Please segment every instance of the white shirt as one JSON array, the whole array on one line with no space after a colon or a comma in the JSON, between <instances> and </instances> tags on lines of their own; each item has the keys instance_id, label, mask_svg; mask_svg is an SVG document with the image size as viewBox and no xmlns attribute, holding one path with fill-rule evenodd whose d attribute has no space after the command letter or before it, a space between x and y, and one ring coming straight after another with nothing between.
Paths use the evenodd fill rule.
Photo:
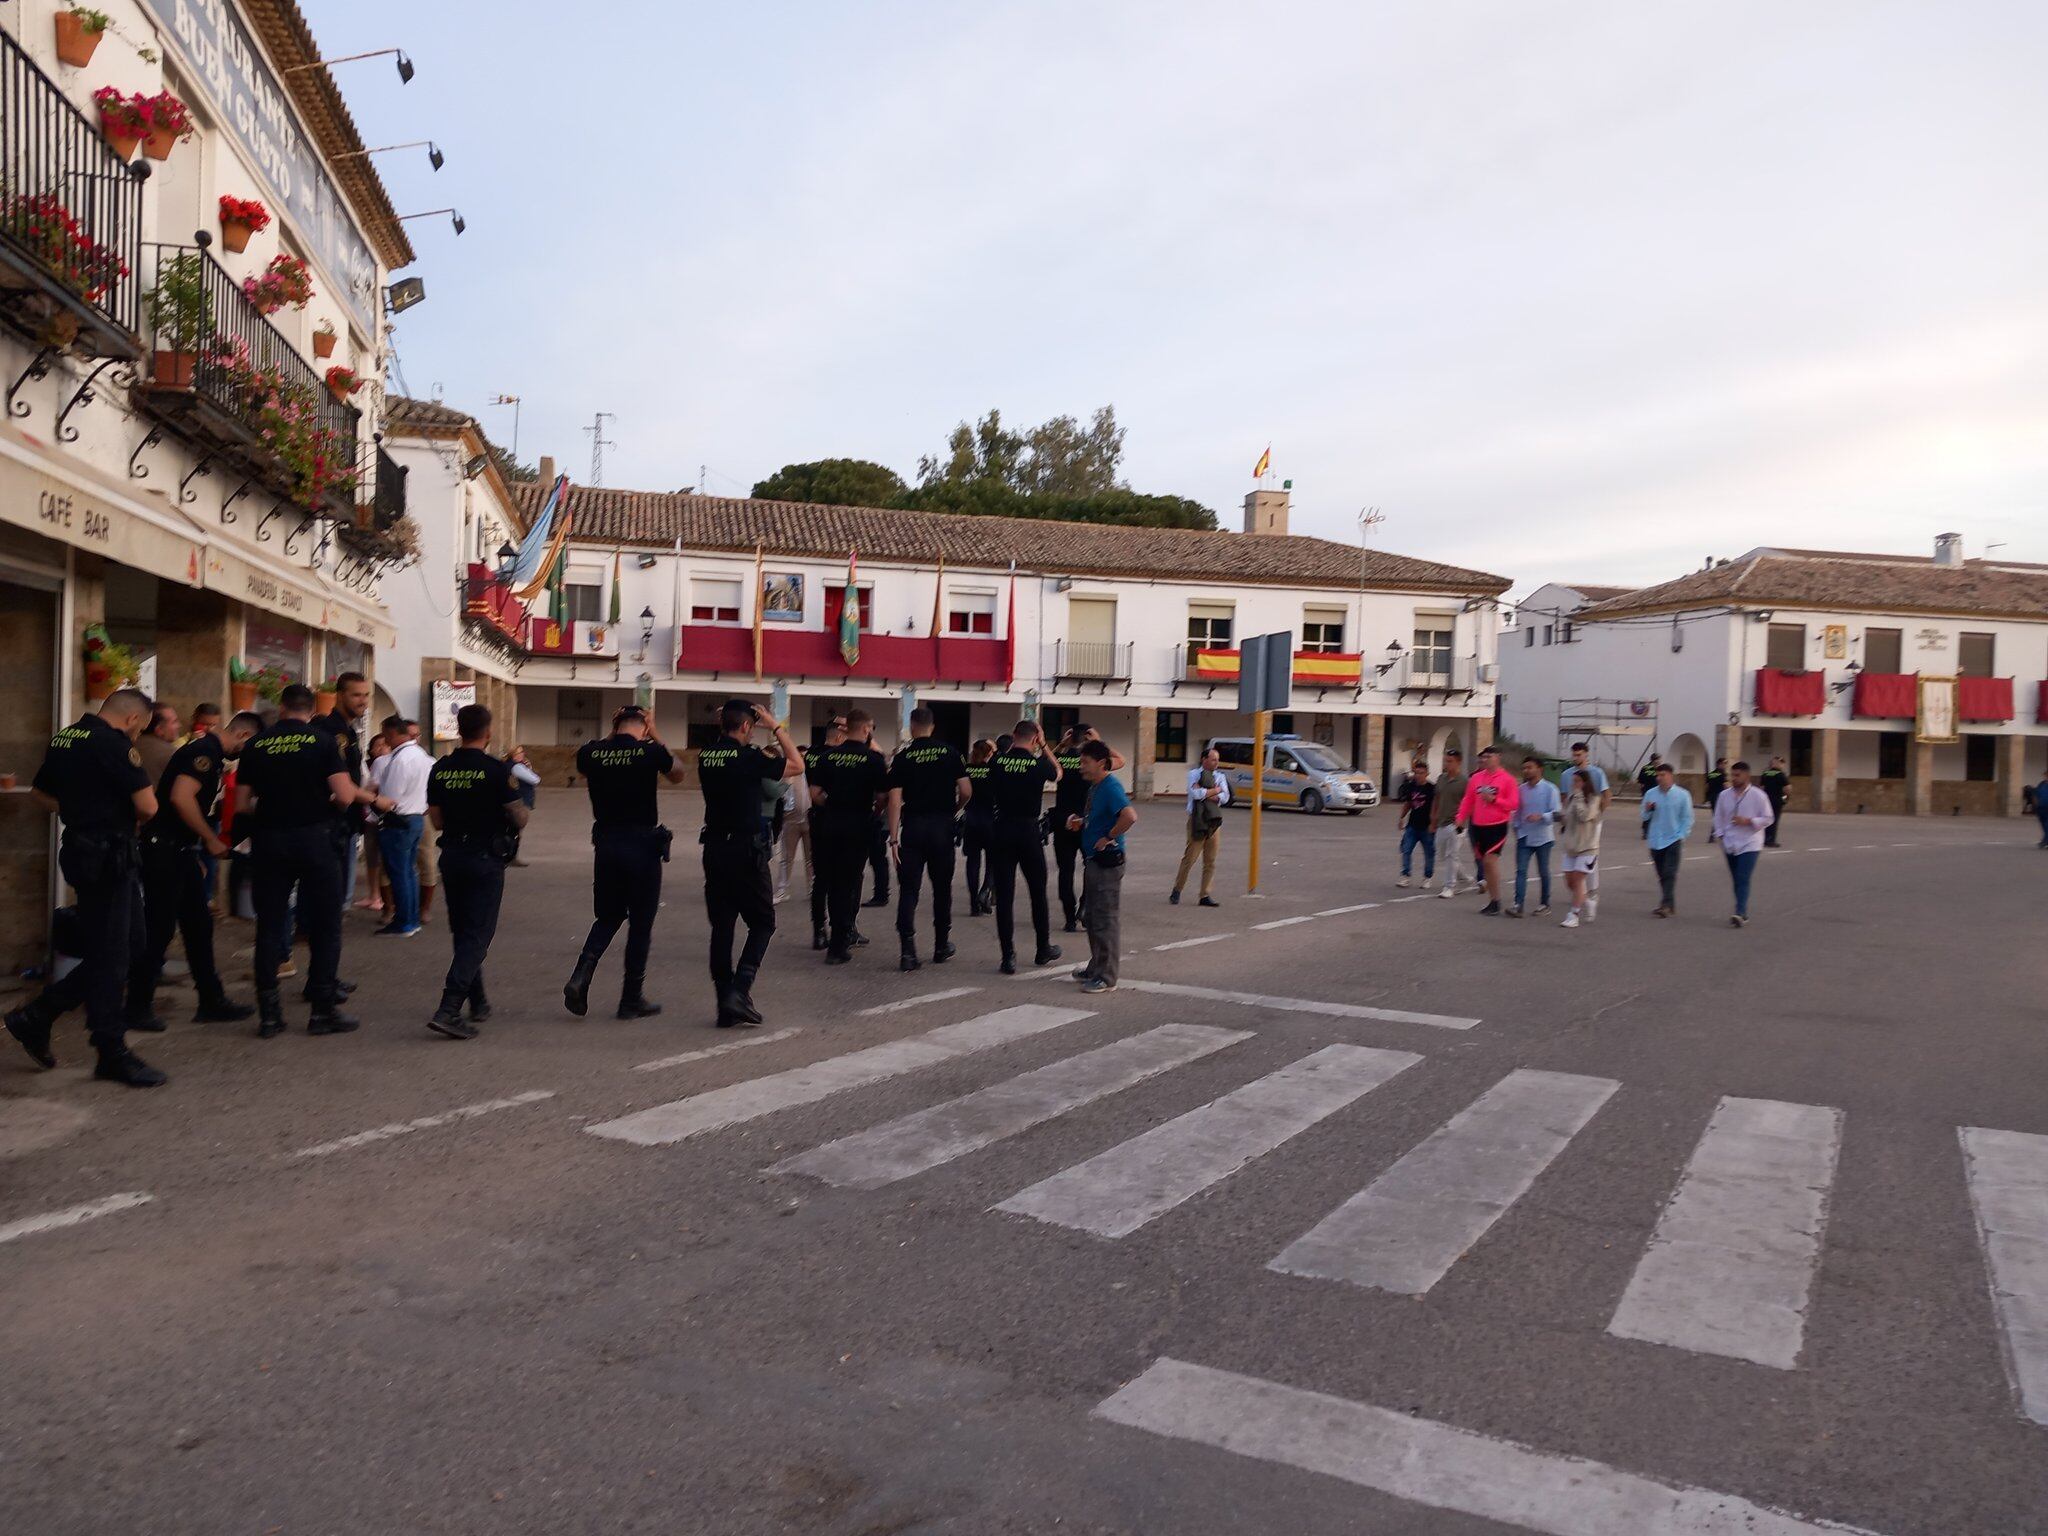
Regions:
<instances>
[{"instance_id":1,"label":"white shirt","mask_svg":"<svg viewBox=\"0 0 2048 1536\"><path fill-rule=\"evenodd\" d=\"M1188 771L1187 782L1187 812L1191 815L1206 798L1206 793L1200 785L1200 779L1203 769L1198 766ZM1215 804L1220 808L1231 803L1231 793L1226 770L1219 766L1214 772L1215 785L1222 791Z\"/></svg>"},{"instance_id":2,"label":"white shirt","mask_svg":"<svg viewBox=\"0 0 2048 1536\"><path fill-rule=\"evenodd\" d=\"M1775 820L1769 801L1760 787L1753 783L1738 791L1732 785L1722 791L1714 808L1714 830L1727 854L1741 854L1756 851L1764 846L1766 828ZM1735 826L1734 819L1737 815L1753 819L1750 826Z\"/></svg>"},{"instance_id":3,"label":"white shirt","mask_svg":"<svg viewBox=\"0 0 2048 1536\"><path fill-rule=\"evenodd\" d=\"M379 791L395 803L395 814L409 816L425 815L427 786L433 764L432 760L418 743L406 740L377 762L371 780Z\"/></svg>"}]
</instances>

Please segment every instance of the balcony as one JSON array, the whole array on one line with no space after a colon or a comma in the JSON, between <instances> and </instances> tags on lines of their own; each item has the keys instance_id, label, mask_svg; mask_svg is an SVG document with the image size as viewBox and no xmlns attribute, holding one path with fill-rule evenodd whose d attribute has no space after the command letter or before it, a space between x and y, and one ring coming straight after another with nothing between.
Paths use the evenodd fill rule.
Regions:
<instances>
[{"instance_id":1,"label":"balcony","mask_svg":"<svg viewBox=\"0 0 2048 1536\"><path fill-rule=\"evenodd\" d=\"M1390 685L1400 694L1471 694L1479 687L1476 662L1470 657L1449 657L1440 652L1421 652L1409 651L1393 671L1397 680Z\"/></svg>"},{"instance_id":2,"label":"balcony","mask_svg":"<svg viewBox=\"0 0 2048 1536\"><path fill-rule=\"evenodd\" d=\"M75 107L11 37L0 32L0 315L40 348L38 377L64 347L90 357L133 359L141 354L139 281L142 185L109 148L95 123Z\"/></svg>"},{"instance_id":3,"label":"balcony","mask_svg":"<svg viewBox=\"0 0 2048 1536\"><path fill-rule=\"evenodd\" d=\"M1121 683L1128 693L1132 677L1134 645L1130 642L1076 642L1063 639L1055 642L1054 682L1097 683L1104 692L1110 683Z\"/></svg>"},{"instance_id":4,"label":"balcony","mask_svg":"<svg viewBox=\"0 0 2048 1536\"><path fill-rule=\"evenodd\" d=\"M1357 691L1363 683L1363 658L1360 654L1314 650L1297 650L1292 653L1291 678L1294 687L1315 690L1319 699L1334 689ZM1216 686L1236 686L1240 675L1241 653L1237 649L1206 646L1191 642L1176 648L1173 691L1177 693L1182 682L1209 685L1213 697Z\"/></svg>"},{"instance_id":5,"label":"balcony","mask_svg":"<svg viewBox=\"0 0 2048 1536\"><path fill-rule=\"evenodd\" d=\"M138 401L146 412L200 445L211 459L240 469L250 480L309 515L354 523L358 482L359 411L329 391L324 379L257 307L228 272L202 246L144 245L148 360Z\"/></svg>"},{"instance_id":6,"label":"balcony","mask_svg":"<svg viewBox=\"0 0 2048 1536\"><path fill-rule=\"evenodd\" d=\"M767 626L761 636L761 676L776 678L852 678L1007 687L1012 676L1009 640L988 637L860 635L858 660L849 665L839 650L836 632ZM694 673L755 675L753 630L737 625L691 624L681 626L678 669Z\"/></svg>"},{"instance_id":7,"label":"balcony","mask_svg":"<svg viewBox=\"0 0 2048 1536\"><path fill-rule=\"evenodd\" d=\"M500 639L524 649L529 627L527 611L514 595L511 585L482 564L471 562L463 581L463 613L467 628L486 631Z\"/></svg>"},{"instance_id":8,"label":"balcony","mask_svg":"<svg viewBox=\"0 0 2048 1536\"><path fill-rule=\"evenodd\" d=\"M375 458L376 478L370 513L371 527L380 532L387 531L407 514L407 469L398 463L379 446Z\"/></svg>"}]
</instances>

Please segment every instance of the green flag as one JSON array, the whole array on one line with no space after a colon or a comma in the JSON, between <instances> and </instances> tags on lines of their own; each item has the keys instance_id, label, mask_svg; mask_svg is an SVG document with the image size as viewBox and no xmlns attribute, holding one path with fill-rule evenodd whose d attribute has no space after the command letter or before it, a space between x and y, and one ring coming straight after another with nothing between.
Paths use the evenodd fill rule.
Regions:
<instances>
[{"instance_id":1,"label":"green flag","mask_svg":"<svg viewBox=\"0 0 2048 1536\"><path fill-rule=\"evenodd\" d=\"M850 668L858 664L860 655L859 630L859 594L857 584L857 554L850 554L844 597L838 625L838 645L844 664Z\"/></svg>"}]
</instances>

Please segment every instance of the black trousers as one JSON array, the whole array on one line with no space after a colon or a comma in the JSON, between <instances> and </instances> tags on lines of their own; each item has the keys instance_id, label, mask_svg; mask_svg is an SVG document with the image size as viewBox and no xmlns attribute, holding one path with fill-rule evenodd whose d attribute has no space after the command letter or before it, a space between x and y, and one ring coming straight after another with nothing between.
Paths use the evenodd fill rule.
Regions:
<instances>
[{"instance_id":1,"label":"black trousers","mask_svg":"<svg viewBox=\"0 0 2048 1536\"><path fill-rule=\"evenodd\" d=\"M1065 827L1065 813L1055 811L1052 838L1058 873L1058 891L1064 921L1071 923L1078 919L1082 903L1081 895L1076 883L1076 872L1081 853L1081 833L1067 831Z\"/></svg>"},{"instance_id":2,"label":"black trousers","mask_svg":"<svg viewBox=\"0 0 2048 1536\"><path fill-rule=\"evenodd\" d=\"M1675 889L1686 847L1682 840L1659 848L1651 848L1652 858L1659 884L1661 904L1668 907L1675 907Z\"/></svg>"},{"instance_id":3,"label":"black trousers","mask_svg":"<svg viewBox=\"0 0 2048 1536\"><path fill-rule=\"evenodd\" d=\"M951 927L953 878L955 866L954 817L946 812L904 813L900 823L900 853L897 931L906 946L914 941L920 889L928 872L932 891L934 943L946 943Z\"/></svg>"},{"instance_id":4,"label":"black trousers","mask_svg":"<svg viewBox=\"0 0 2048 1536\"><path fill-rule=\"evenodd\" d=\"M181 934L186 959L200 1004L224 1002L225 996L214 957L212 915L207 895L207 876L204 857L198 845L148 840L141 846L141 878L144 903L142 949L128 977L127 1017L140 1023L151 1015L153 998L173 932Z\"/></svg>"},{"instance_id":5,"label":"black trousers","mask_svg":"<svg viewBox=\"0 0 2048 1536\"><path fill-rule=\"evenodd\" d=\"M866 817L850 822L814 815L812 819L813 853L825 889L831 949L842 952L851 945L861 899L862 878L869 859L870 823Z\"/></svg>"},{"instance_id":6,"label":"black trousers","mask_svg":"<svg viewBox=\"0 0 2048 1536\"><path fill-rule=\"evenodd\" d=\"M451 963L444 979L443 1002L479 1001L483 998L483 968L494 938L502 903L505 865L483 848L469 844L444 842L439 856L442 895L453 948Z\"/></svg>"},{"instance_id":7,"label":"black trousers","mask_svg":"<svg viewBox=\"0 0 2048 1536\"><path fill-rule=\"evenodd\" d=\"M583 949L594 962L603 956L622 924L627 930L623 972L630 987L644 978L650 955L653 928L660 901L664 836L659 828L639 827L594 827L593 901L594 919Z\"/></svg>"},{"instance_id":8,"label":"black trousers","mask_svg":"<svg viewBox=\"0 0 2048 1536\"><path fill-rule=\"evenodd\" d=\"M83 1003L90 1042L101 1051L120 1050L126 1042L122 986L135 965L144 941L141 885L132 846L124 855L107 861L75 851L68 836L59 856L60 869L76 895L75 909L84 952L77 967L44 988L27 1006L31 1016L47 1024Z\"/></svg>"},{"instance_id":9,"label":"black trousers","mask_svg":"<svg viewBox=\"0 0 2048 1536\"><path fill-rule=\"evenodd\" d=\"M812 842L808 861L810 870L810 907L811 923L814 931L828 927L827 903L830 883L824 871L820 853L820 819L814 811L809 821Z\"/></svg>"},{"instance_id":10,"label":"black trousers","mask_svg":"<svg viewBox=\"0 0 2048 1536\"><path fill-rule=\"evenodd\" d=\"M1001 951L1005 957L1014 955L1013 924L1016 879L1021 872L1027 892L1038 950L1050 947L1050 920L1047 890L1047 870L1041 826L1037 819L999 819L993 822L990 853L996 924Z\"/></svg>"},{"instance_id":11,"label":"black trousers","mask_svg":"<svg viewBox=\"0 0 2048 1536\"><path fill-rule=\"evenodd\" d=\"M890 885L890 862L888 849L886 819L876 816L871 822L867 861L874 879L876 899L886 901Z\"/></svg>"},{"instance_id":12,"label":"black trousers","mask_svg":"<svg viewBox=\"0 0 2048 1536\"><path fill-rule=\"evenodd\" d=\"M706 834L702 849L705 901L710 924L709 970L720 1005L732 989L748 990L763 964L775 927L769 848L748 834ZM735 968L732 949L737 925L745 924L746 936Z\"/></svg>"},{"instance_id":13,"label":"black trousers","mask_svg":"<svg viewBox=\"0 0 2048 1536\"><path fill-rule=\"evenodd\" d=\"M1784 801L1782 797L1774 798L1766 796L1773 815L1773 821L1765 832L1765 847L1779 847L1779 835L1784 815Z\"/></svg>"},{"instance_id":14,"label":"black trousers","mask_svg":"<svg viewBox=\"0 0 2048 1536\"><path fill-rule=\"evenodd\" d=\"M978 900L988 886L989 872L992 860L988 858L992 827L991 819L970 815L962 819L961 828L967 882L971 900Z\"/></svg>"},{"instance_id":15,"label":"black trousers","mask_svg":"<svg viewBox=\"0 0 2048 1536\"><path fill-rule=\"evenodd\" d=\"M338 823L262 830L253 838L253 896L257 914L255 957L256 982L260 993L276 992L279 966L288 950L293 930L292 893L297 890L296 925L309 944L310 970L306 991L316 1007L331 1007L337 1000L336 982L341 947L342 853L346 836Z\"/></svg>"}]
</instances>

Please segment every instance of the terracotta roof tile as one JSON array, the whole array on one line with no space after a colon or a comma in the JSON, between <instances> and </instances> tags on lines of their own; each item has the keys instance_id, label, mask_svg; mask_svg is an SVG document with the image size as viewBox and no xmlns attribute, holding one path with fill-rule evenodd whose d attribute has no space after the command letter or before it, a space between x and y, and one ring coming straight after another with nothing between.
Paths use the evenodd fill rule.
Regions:
<instances>
[{"instance_id":1,"label":"terracotta roof tile","mask_svg":"<svg viewBox=\"0 0 2048 1536\"><path fill-rule=\"evenodd\" d=\"M1816 607L1836 610L2048 617L2048 568L1970 560L1956 566L1937 565L1928 557L1875 555L1844 552L1759 549L1733 561L1591 605L1577 615L1583 620L1733 603Z\"/></svg>"}]
</instances>

